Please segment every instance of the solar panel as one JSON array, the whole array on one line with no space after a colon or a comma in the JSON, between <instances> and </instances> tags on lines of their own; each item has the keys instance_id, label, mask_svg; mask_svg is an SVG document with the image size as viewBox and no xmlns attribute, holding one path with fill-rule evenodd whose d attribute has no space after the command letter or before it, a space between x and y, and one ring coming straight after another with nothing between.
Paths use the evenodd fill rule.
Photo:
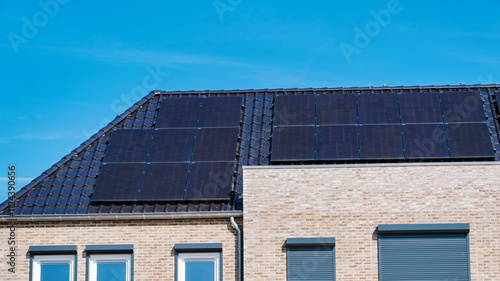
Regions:
<instances>
[{"instance_id":1,"label":"solar panel","mask_svg":"<svg viewBox=\"0 0 500 281\"><path fill-rule=\"evenodd\" d=\"M360 155L362 159L389 159L402 158L404 157L403 150L402 137L400 129L400 125L362 125L359 127L360 145Z\"/></svg>"},{"instance_id":2,"label":"solar panel","mask_svg":"<svg viewBox=\"0 0 500 281\"><path fill-rule=\"evenodd\" d=\"M317 95L316 100L316 125L342 124L357 124L357 120L356 97L354 94L334 94L330 95Z\"/></svg>"},{"instance_id":3,"label":"solar panel","mask_svg":"<svg viewBox=\"0 0 500 281\"><path fill-rule=\"evenodd\" d=\"M139 200L179 200L183 199L184 192L186 184L189 163L148 163L146 169L140 192Z\"/></svg>"},{"instance_id":4,"label":"solar panel","mask_svg":"<svg viewBox=\"0 0 500 281\"><path fill-rule=\"evenodd\" d=\"M240 128L202 128L197 130L193 154L193 161L232 161L235 159L239 129Z\"/></svg>"},{"instance_id":5,"label":"solar panel","mask_svg":"<svg viewBox=\"0 0 500 281\"><path fill-rule=\"evenodd\" d=\"M276 127L273 129L272 146L272 161L280 161L303 160L314 160L314 126L297 126L295 127Z\"/></svg>"},{"instance_id":6,"label":"solar panel","mask_svg":"<svg viewBox=\"0 0 500 281\"><path fill-rule=\"evenodd\" d=\"M161 105L158 116L156 124L156 128L167 128L190 127L196 127L198 120L201 102L201 98L196 98L191 97L187 98L173 98L163 99Z\"/></svg>"},{"instance_id":7,"label":"solar panel","mask_svg":"<svg viewBox=\"0 0 500 281\"><path fill-rule=\"evenodd\" d=\"M202 162L192 163L191 166L186 189L185 198L186 200L201 199L227 199L232 188L233 182L234 161L230 162Z\"/></svg>"},{"instance_id":8,"label":"solar panel","mask_svg":"<svg viewBox=\"0 0 500 281\"><path fill-rule=\"evenodd\" d=\"M397 94L391 93L385 93L383 94L362 94L358 95L358 101L359 123L362 124L372 124L395 123L400 123L399 109L398 108Z\"/></svg>"},{"instance_id":9,"label":"solar panel","mask_svg":"<svg viewBox=\"0 0 500 281\"><path fill-rule=\"evenodd\" d=\"M468 157L475 158L494 157L494 153L490 136L489 130L486 123L451 123L446 125L446 129L450 151L450 156L455 158Z\"/></svg>"},{"instance_id":10,"label":"solar panel","mask_svg":"<svg viewBox=\"0 0 500 281\"><path fill-rule=\"evenodd\" d=\"M480 97L479 92L446 92L441 94L441 100L443 109L443 113L444 119L446 123L475 122L482 122L486 121L486 118L482 101Z\"/></svg>"},{"instance_id":11,"label":"solar panel","mask_svg":"<svg viewBox=\"0 0 500 281\"><path fill-rule=\"evenodd\" d=\"M274 126L308 125L315 125L315 95L278 95L275 100L274 117Z\"/></svg>"},{"instance_id":12,"label":"solar panel","mask_svg":"<svg viewBox=\"0 0 500 281\"><path fill-rule=\"evenodd\" d=\"M317 138L317 145L316 160L354 159L359 159L358 134L356 125L350 125L346 126L318 126L316 130Z\"/></svg>"},{"instance_id":13,"label":"solar panel","mask_svg":"<svg viewBox=\"0 0 500 281\"><path fill-rule=\"evenodd\" d=\"M442 115L440 102L438 93L404 93L399 95L399 100L401 111L401 118L403 123L431 123L442 122Z\"/></svg>"},{"instance_id":14,"label":"solar panel","mask_svg":"<svg viewBox=\"0 0 500 281\"><path fill-rule=\"evenodd\" d=\"M405 148L405 158L409 158L413 159L418 158L448 158L449 156L445 133L443 124L408 124L403 126L403 132Z\"/></svg>"},{"instance_id":15,"label":"solar panel","mask_svg":"<svg viewBox=\"0 0 500 281\"><path fill-rule=\"evenodd\" d=\"M145 163L118 163L116 164L105 164L102 166L92 198L93 201L136 201L144 169Z\"/></svg>"},{"instance_id":16,"label":"solar panel","mask_svg":"<svg viewBox=\"0 0 500 281\"><path fill-rule=\"evenodd\" d=\"M202 105L200 114L199 127L239 127L241 117L242 97L208 97L202 99Z\"/></svg>"},{"instance_id":17,"label":"solar panel","mask_svg":"<svg viewBox=\"0 0 500 281\"><path fill-rule=\"evenodd\" d=\"M193 148L195 133L196 129L160 129L155 131L152 142L150 154L147 162L189 162Z\"/></svg>"},{"instance_id":18,"label":"solar panel","mask_svg":"<svg viewBox=\"0 0 500 281\"><path fill-rule=\"evenodd\" d=\"M152 130L130 129L120 129L112 132L103 162L105 163L120 162L146 162L147 156L152 135Z\"/></svg>"}]
</instances>

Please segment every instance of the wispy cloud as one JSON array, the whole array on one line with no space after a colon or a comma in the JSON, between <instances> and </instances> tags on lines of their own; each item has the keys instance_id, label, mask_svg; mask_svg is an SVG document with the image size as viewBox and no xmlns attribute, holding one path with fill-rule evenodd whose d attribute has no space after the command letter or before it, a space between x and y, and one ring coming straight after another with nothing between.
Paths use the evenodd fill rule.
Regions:
<instances>
[{"instance_id":1,"label":"wispy cloud","mask_svg":"<svg viewBox=\"0 0 500 281\"><path fill-rule=\"evenodd\" d=\"M60 134L56 133L52 134L42 135L28 134L5 137L0 137L0 143L6 143L10 141L16 141L35 140L51 140L58 139L60 138Z\"/></svg>"},{"instance_id":2,"label":"wispy cloud","mask_svg":"<svg viewBox=\"0 0 500 281\"><path fill-rule=\"evenodd\" d=\"M23 184L31 182L34 179L32 178L16 178L15 180L17 184L22 183L23 183ZM7 182L10 180L7 178L0 178L0 182Z\"/></svg>"},{"instance_id":3,"label":"wispy cloud","mask_svg":"<svg viewBox=\"0 0 500 281\"><path fill-rule=\"evenodd\" d=\"M224 57L195 54L187 54L170 51L138 50L140 49L94 49L62 47L34 46L32 48L61 55L91 59L102 61L121 63L143 63L148 64L177 65L187 64L204 65L208 64L212 65L233 66L248 66L251 64L233 60Z\"/></svg>"}]
</instances>

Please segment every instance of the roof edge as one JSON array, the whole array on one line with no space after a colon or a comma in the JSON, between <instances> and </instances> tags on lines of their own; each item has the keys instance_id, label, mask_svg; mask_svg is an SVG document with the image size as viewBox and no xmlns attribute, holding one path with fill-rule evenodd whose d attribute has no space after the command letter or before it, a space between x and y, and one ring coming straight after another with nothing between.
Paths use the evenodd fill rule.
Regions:
<instances>
[{"instance_id":1,"label":"roof edge","mask_svg":"<svg viewBox=\"0 0 500 281\"><path fill-rule=\"evenodd\" d=\"M242 170L263 169L309 169L332 168L353 168L376 167L409 167L432 166L491 166L500 165L500 161L483 161L481 162L421 162L399 163L374 163L352 164L327 164L305 165L278 165L256 166L242 166Z\"/></svg>"},{"instance_id":2,"label":"roof edge","mask_svg":"<svg viewBox=\"0 0 500 281\"><path fill-rule=\"evenodd\" d=\"M63 215L31 215L7 216L0 216L0 223L11 222L9 223L22 222L48 222L71 221L112 221L135 220L161 220L172 219L211 219L237 217L243 217L243 211L224 211L222 212L189 212L167 213L147 213L135 214L131 213L119 214L93 214L69 215L71 214Z\"/></svg>"},{"instance_id":3,"label":"roof edge","mask_svg":"<svg viewBox=\"0 0 500 281\"><path fill-rule=\"evenodd\" d=\"M406 86L381 86L373 87L375 86L357 87L324 87L294 88L276 88L248 89L218 90L177 90L171 91L155 90L151 92L155 95L174 94L180 94L184 95L206 93L234 93L257 92L265 92L293 91L316 91L323 90L321 91L350 90L380 90L403 89L435 89L458 88L465 88L478 87L483 88L500 87L500 84L461 84L457 85L446 85Z\"/></svg>"}]
</instances>

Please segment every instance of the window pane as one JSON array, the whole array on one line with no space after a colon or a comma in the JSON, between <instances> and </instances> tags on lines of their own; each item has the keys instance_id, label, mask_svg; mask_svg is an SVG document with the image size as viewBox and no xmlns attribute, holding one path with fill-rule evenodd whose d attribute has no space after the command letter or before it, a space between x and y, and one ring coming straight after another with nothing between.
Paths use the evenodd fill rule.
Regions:
<instances>
[{"instance_id":1,"label":"window pane","mask_svg":"<svg viewBox=\"0 0 500 281\"><path fill-rule=\"evenodd\" d=\"M70 265L68 264L42 264L41 267L41 276L40 280L43 281L67 281L69 280L70 272Z\"/></svg>"},{"instance_id":2,"label":"window pane","mask_svg":"<svg viewBox=\"0 0 500 281\"><path fill-rule=\"evenodd\" d=\"M97 266L97 281L125 281L126 279L126 264L124 263L98 263Z\"/></svg>"},{"instance_id":3,"label":"window pane","mask_svg":"<svg viewBox=\"0 0 500 281\"><path fill-rule=\"evenodd\" d=\"M185 281L214 281L214 262L186 262L185 265L186 275Z\"/></svg>"}]
</instances>

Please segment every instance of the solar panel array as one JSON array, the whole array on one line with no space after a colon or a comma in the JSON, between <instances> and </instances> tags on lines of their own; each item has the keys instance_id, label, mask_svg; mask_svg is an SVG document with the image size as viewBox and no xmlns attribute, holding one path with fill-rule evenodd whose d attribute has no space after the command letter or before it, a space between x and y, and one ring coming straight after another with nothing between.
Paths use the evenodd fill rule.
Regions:
<instances>
[{"instance_id":1,"label":"solar panel array","mask_svg":"<svg viewBox=\"0 0 500 281\"><path fill-rule=\"evenodd\" d=\"M131 129L123 129L114 131L111 136L93 196L93 201L140 201L228 199L233 185L242 101L242 97L209 97L205 98L171 98L163 100L158 115L155 130Z\"/></svg>"},{"instance_id":2,"label":"solar panel array","mask_svg":"<svg viewBox=\"0 0 500 281\"><path fill-rule=\"evenodd\" d=\"M481 98L478 92L450 92L436 93L388 93L378 94L288 95L276 96L275 103L271 158L271 162L296 161L379 160L414 159L486 158L494 158L494 153Z\"/></svg>"}]
</instances>

